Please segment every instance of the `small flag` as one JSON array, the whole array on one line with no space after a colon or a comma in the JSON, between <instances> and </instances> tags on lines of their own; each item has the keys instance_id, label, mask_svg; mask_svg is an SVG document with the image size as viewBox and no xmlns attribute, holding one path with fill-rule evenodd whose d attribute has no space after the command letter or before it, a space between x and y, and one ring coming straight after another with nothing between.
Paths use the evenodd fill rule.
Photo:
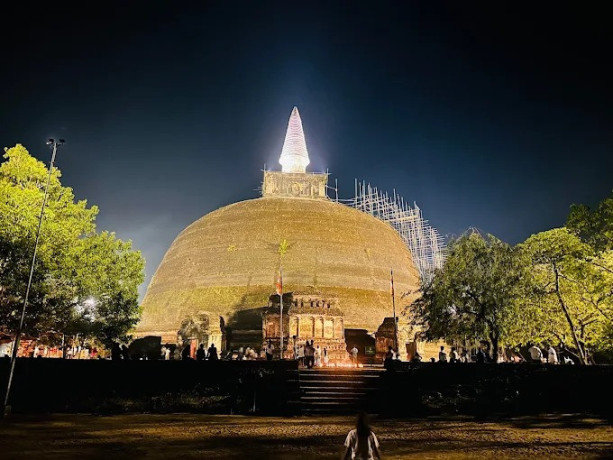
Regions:
<instances>
[{"instance_id":1,"label":"small flag","mask_svg":"<svg viewBox=\"0 0 613 460\"><path fill-rule=\"evenodd\" d=\"M393 275L393 271L391 268L390 273L390 279L391 295L394 296L394 282Z\"/></svg>"},{"instance_id":2,"label":"small flag","mask_svg":"<svg viewBox=\"0 0 613 460\"><path fill-rule=\"evenodd\" d=\"M282 270L280 270L276 285L276 293L281 296L282 296L283 292L283 285L282 274Z\"/></svg>"}]
</instances>

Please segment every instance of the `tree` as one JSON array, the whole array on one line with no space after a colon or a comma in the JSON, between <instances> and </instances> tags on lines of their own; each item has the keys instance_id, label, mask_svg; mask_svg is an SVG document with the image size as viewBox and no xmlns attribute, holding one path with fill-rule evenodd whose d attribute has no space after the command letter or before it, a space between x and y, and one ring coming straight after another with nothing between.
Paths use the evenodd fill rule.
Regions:
<instances>
[{"instance_id":1,"label":"tree","mask_svg":"<svg viewBox=\"0 0 613 460\"><path fill-rule=\"evenodd\" d=\"M613 251L596 252L592 247L566 228L559 228L533 235L521 244L520 248L530 261L532 275L529 279L526 295L521 301L523 313L531 312L535 319L532 334L552 343L556 342L568 352L572 353L584 364L590 362L589 348L607 348L607 332L611 327L613 316Z\"/></svg>"},{"instance_id":2,"label":"tree","mask_svg":"<svg viewBox=\"0 0 613 460\"><path fill-rule=\"evenodd\" d=\"M77 330L93 334L107 343L116 338L122 338L138 319L137 289L143 278L144 263L140 252L132 250L130 242L124 242L107 232L97 233L95 223L98 207L88 207L86 200L76 201L72 189L61 185L59 169L53 169L42 227L32 287L26 312L25 331L36 336L49 331L68 331ZM0 325L9 330L15 330L23 303L47 172L45 165L31 156L23 146L19 145L5 150L4 161L0 167ZM95 299L94 303L86 308L86 299Z\"/></svg>"},{"instance_id":3,"label":"tree","mask_svg":"<svg viewBox=\"0 0 613 460\"><path fill-rule=\"evenodd\" d=\"M467 337L490 342L496 357L501 341L510 339L517 330L516 317L517 298L521 292L521 282L525 275L525 271L515 249L491 235L482 236L477 231L471 231L450 243L448 257L442 269L436 271L430 283L422 287L422 295L412 306L414 316L417 324L424 328L429 339L456 339L461 340Z\"/></svg>"},{"instance_id":4,"label":"tree","mask_svg":"<svg viewBox=\"0 0 613 460\"><path fill-rule=\"evenodd\" d=\"M595 210L591 210L587 205L572 205L567 221L566 227L583 241L593 247L596 252L600 252L609 250L613 250L613 191L611 195L600 202Z\"/></svg>"}]
</instances>

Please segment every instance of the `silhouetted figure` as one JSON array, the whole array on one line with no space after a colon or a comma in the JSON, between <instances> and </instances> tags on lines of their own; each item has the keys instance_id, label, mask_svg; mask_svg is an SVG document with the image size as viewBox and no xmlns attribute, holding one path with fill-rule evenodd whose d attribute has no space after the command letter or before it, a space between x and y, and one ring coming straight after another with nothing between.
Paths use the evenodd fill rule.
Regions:
<instances>
[{"instance_id":1,"label":"silhouetted figure","mask_svg":"<svg viewBox=\"0 0 613 460\"><path fill-rule=\"evenodd\" d=\"M347 436L344 445L346 449L342 460L357 459L372 460L381 458L378 439L368 424L368 416L364 413L359 413L357 421L356 428L350 431Z\"/></svg>"},{"instance_id":2,"label":"silhouetted figure","mask_svg":"<svg viewBox=\"0 0 613 460\"><path fill-rule=\"evenodd\" d=\"M486 359L486 357L485 353L482 348L479 348L478 352L477 350L476 360L477 364L481 364L485 363Z\"/></svg>"},{"instance_id":3,"label":"silhouetted figure","mask_svg":"<svg viewBox=\"0 0 613 460\"><path fill-rule=\"evenodd\" d=\"M272 344L271 340L268 340L268 342L265 350L266 356L266 360L269 361L273 359L274 347Z\"/></svg>"},{"instance_id":4,"label":"silhouetted figure","mask_svg":"<svg viewBox=\"0 0 613 460\"><path fill-rule=\"evenodd\" d=\"M450 354L450 363L455 363L459 362L459 355L455 347L452 347Z\"/></svg>"},{"instance_id":5,"label":"silhouetted figure","mask_svg":"<svg viewBox=\"0 0 613 460\"><path fill-rule=\"evenodd\" d=\"M200 344L200 345L197 351L196 356L197 360L201 361L206 359L206 351L204 348L204 344Z\"/></svg>"},{"instance_id":6,"label":"silhouetted figure","mask_svg":"<svg viewBox=\"0 0 613 460\"><path fill-rule=\"evenodd\" d=\"M306 366L309 370L310 369L312 368L314 364L314 360L315 350L313 344L313 340L306 342L305 351L305 360Z\"/></svg>"},{"instance_id":7,"label":"silhouetted figure","mask_svg":"<svg viewBox=\"0 0 613 460\"><path fill-rule=\"evenodd\" d=\"M219 359L217 349L213 343L209 348L208 351L208 360L212 361L216 361Z\"/></svg>"},{"instance_id":8,"label":"silhouetted figure","mask_svg":"<svg viewBox=\"0 0 613 460\"><path fill-rule=\"evenodd\" d=\"M388 350L385 355L384 360L384 368L388 370L389 370L393 363L394 354L393 350L391 346L388 346Z\"/></svg>"},{"instance_id":9,"label":"silhouetted figure","mask_svg":"<svg viewBox=\"0 0 613 460\"><path fill-rule=\"evenodd\" d=\"M439 362L442 363L447 363L447 354L445 351L444 345L440 347L439 358Z\"/></svg>"},{"instance_id":10,"label":"silhouetted figure","mask_svg":"<svg viewBox=\"0 0 613 460\"><path fill-rule=\"evenodd\" d=\"M121 351L122 359L126 360L130 360L130 354L127 346L125 345L126 344L122 345Z\"/></svg>"},{"instance_id":11,"label":"silhouetted figure","mask_svg":"<svg viewBox=\"0 0 613 460\"><path fill-rule=\"evenodd\" d=\"M192 359L191 356L191 347L188 343L183 349L181 353L181 359L184 360L188 360Z\"/></svg>"},{"instance_id":12,"label":"silhouetted figure","mask_svg":"<svg viewBox=\"0 0 613 460\"><path fill-rule=\"evenodd\" d=\"M114 343L111 350L111 360L118 360L122 359L122 351L119 345L120 344Z\"/></svg>"},{"instance_id":13,"label":"silhouetted figure","mask_svg":"<svg viewBox=\"0 0 613 460\"><path fill-rule=\"evenodd\" d=\"M422 360L422 356L416 351L412 359L411 360L412 363L420 363Z\"/></svg>"}]
</instances>

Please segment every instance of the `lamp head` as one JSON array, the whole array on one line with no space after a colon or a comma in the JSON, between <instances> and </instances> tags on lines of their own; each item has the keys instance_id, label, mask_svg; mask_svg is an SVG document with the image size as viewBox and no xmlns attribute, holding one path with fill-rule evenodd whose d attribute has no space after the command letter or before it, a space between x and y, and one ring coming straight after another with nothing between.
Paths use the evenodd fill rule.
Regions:
<instances>
[{"instance_id":1,"label":"lamp head","mask_svg":"<svg viewBox=\"0 0 613 460\"><path fill-rule=\"evenodd\" d=\"M48 144L46 145L52 145L54 143L54 139L53 138L49 138L46 143Z\"/></svg>"}]
</instances>

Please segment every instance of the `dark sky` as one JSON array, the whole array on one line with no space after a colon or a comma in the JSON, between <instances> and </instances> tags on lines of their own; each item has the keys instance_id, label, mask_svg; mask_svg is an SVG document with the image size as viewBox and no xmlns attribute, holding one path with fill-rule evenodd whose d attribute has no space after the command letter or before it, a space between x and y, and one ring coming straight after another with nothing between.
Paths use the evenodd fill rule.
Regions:
<instances>
[{"instance_id":1,"label":"dark sky","mask_svg":"<svg viewBox=\"0 0 613 460\"><path fill-rule=\"evenodd\" d=\"M67 185L74 187L76 195L100 206L99 226L134 242L147 258L147 276L151 276L168 246L183 227L217 207L257 196L263 164L276 168L289 115L294 104L300 108L314 172L328 169L339 181L341 197L352 197L355 176L390 191L395 187L409 202L416 201L432 224L446 235L456 235L473 226L515 244L535 232L562 225L571 202L596 203L613 190L613 42L609 10L598 10L600 2L489 2L485 3L451 2L345 2L330 6L329 2L75 2L2 2L0 6L0 142L4 147L22 143L38 158L48 161L47 137L63 137L68 141L57 159Z\"/></svg>"}]
</instances>

